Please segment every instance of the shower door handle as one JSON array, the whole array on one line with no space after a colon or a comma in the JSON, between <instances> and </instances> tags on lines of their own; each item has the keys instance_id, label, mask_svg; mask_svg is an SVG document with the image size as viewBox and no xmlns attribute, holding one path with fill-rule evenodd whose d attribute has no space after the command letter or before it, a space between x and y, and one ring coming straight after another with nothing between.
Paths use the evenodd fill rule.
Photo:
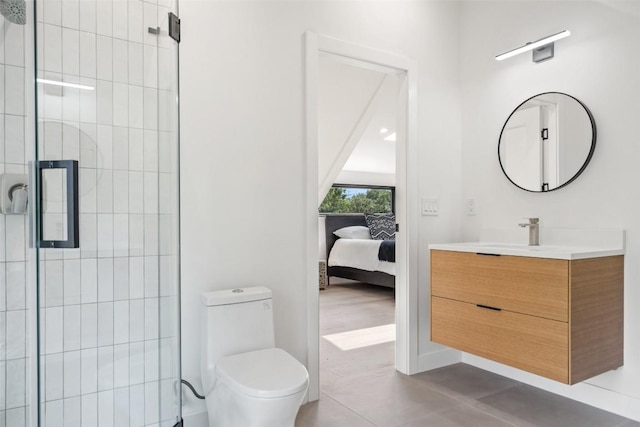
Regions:
<instances>
[{"instance_id":1,"label":"shower door handle","mask_svg":"<svg viewBox=\"0 0 640 427\"><path fill-rule=\"evenodd\" d=\"M78 187L78 161L74 160L42 160L38 161L39 189L38 187L39 208L39 248L79 248L79 210ZM67 236L67 240L44 240L44 218L43 214L44 210L43 187L43 170L62 169L66 170L66 214Z\"/></svg>"}]
</instances>

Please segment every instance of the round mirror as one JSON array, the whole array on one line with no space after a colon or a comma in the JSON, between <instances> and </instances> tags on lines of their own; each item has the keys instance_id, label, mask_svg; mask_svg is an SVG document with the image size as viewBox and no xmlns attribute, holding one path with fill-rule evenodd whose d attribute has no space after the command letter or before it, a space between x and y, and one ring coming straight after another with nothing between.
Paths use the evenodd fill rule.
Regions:
<instances>
[{"instance_id":1,"label":"round mirror","mask_svg":"<svg viewBox=\"0 0 640 427\"><path fill-rule=\"evenodd\" d=\"M548 92L531 97L519 105L508 118L501 131L498 148L499 161L505 175L515 185L530 192L544 192L558 189L568 184L577 178L587 166L594 152L596 141L596 127L592 114L584 104L572 96L557 92Z\"/></svg>"}]
</instances>

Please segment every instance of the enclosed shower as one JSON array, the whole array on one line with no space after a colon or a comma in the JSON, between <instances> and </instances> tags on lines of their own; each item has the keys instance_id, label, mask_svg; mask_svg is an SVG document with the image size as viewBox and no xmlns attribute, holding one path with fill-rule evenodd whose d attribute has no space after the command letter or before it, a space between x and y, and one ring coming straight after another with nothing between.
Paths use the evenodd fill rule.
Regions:
<instances>
[{"instance_id":1,"label":"enclosed shower","mask_svg":"<svg viewBox=\"0 0 640 427\"><path fill-rule=\"evenodd\" d=\"M0 0L0 259L0 427L151 426L181 426L179 291L179 211L178 58L179 24L176 0Z\"/></svg>"}]
</instances>

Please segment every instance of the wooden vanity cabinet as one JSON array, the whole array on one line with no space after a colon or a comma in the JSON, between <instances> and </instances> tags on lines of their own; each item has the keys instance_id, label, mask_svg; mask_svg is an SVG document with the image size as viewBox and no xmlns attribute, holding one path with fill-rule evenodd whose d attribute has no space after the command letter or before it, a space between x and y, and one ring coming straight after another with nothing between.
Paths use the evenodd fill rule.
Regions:
<instances>
[{"instance_id":1,"label":"wooden vanity cabinet","mask_svg":"<svg viewBox=\"0 0 640 427\"><path fill-rule=\"evenodd\" d=\"M568 384L573 384L623 365L623 275L624 255L574 260L567 260L499 255L492 255L440 250L431 250L431 337L432 341Z\"/></svg>"}]
</instances>

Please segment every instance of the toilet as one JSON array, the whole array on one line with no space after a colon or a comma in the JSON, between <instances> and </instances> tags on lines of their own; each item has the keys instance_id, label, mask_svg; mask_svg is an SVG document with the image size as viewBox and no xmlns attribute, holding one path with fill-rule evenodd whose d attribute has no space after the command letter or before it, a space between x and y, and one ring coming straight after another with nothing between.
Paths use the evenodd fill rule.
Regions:
<instances>
[{"instance_id":1,"label":"toilet","mask_svg":"<svg viewBox=\"0 0 640 427\"><path fill-rule=\"evenodd\" d=\"M309 378L306 368L292 356L283 350L275 347L271 289L259 286L202 293L202 333L201 372L209 419L210 427L293 427L298 410L308 389Z\"/></svg>"}]
</instances>

